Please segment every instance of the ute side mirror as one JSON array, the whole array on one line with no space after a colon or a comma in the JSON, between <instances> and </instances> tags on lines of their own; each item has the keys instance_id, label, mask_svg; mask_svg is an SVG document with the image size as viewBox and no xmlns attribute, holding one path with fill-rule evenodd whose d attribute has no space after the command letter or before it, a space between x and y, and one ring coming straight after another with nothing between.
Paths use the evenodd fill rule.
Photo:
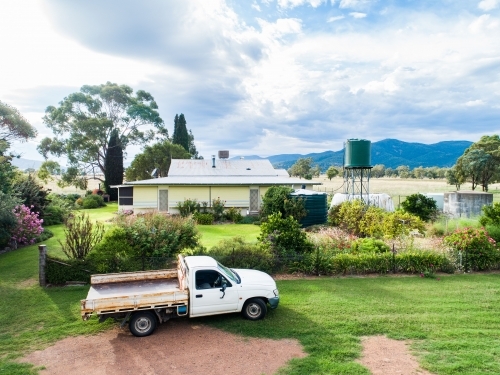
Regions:
<instances>
[{"instance_id":1,"label":"ute side mirror","mask_svg":"<svg viewBox=\"0 0 500 375\"><path fill-rule=\"evenodd\" d=\"M223 287L219 290L222 292L223 292L222 298L221 296L220 299L223 299L225 295L225 291L227 287L225 283L221 286Z\"/></svg>"}]
</instances>

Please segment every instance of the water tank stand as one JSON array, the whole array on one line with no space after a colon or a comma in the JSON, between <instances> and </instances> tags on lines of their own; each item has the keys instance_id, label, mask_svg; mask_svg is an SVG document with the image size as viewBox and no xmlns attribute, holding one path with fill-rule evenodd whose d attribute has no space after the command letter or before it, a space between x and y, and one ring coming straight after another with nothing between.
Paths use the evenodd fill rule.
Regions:
<instances>
[{"instance_id":1,"label":"water tank stand","mask_svg":"<svg viewBox=\"0 0 500 375\"><path fill-rule=\"evenodd\" d=\"M369 186L370 174L372 167L358 167L354 168L344 168L344 194L347 194L347 200L351 201L356 199L360 199L367 205L369 205Z\"/></svg>"}]
</instances>

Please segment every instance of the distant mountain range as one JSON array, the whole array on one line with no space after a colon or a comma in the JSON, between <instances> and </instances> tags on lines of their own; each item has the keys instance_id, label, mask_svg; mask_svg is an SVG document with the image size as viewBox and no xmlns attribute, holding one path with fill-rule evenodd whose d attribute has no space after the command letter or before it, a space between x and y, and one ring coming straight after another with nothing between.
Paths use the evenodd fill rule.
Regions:
<instances>
[{"instance_id":1,"label":"distant mountain range","mask_svg":"<svg viewBox=\"0 0 500 375\"><path fill-rule=\"evenodd\" d=\"M454 165L456 161L473 142L467 141L445 141L433 144L411 143L405 142L395 139L387 139L372 143L371 155L372 165L382 164L386 167L396 168L401 165L407 165L412 169L419 166L426 167L450 167ZM275 168L281 168L288 169L300 158L306 158L311 157L313 160L313 165L319 165L323 172L331 165L341 166L343 163L344 153L343 149L338 151L328 151L303 155L299 154L286 154L276 155L265 158L253 155L243 157L247 159L253 160L258 159L268 159L273 164Z\"/></svg>"},{"instance_id":2,"label":"distant mountain range","mask_svg":"<svg viewBox=\"0 0 500 375\"><path fill-rule=\"evenodd\" d=\"M467 141L445 141L433 144L409 143L394 139L385 139L371 144L372 148L371 153L372 165L382 164L386 167L396 168L401 165L407 165L412 169L419 166L426 167L450 167L454 165L456 161L473 142ZM250 160L269 159L275 168L281 168L288 169L300 158L306 158L311 157L313 160L313 165L319 165L323 172L331 165L341 166L343 164L344 150L337 151L327 151L319 153L312 153L304 155L298 154L286 154L276 155L265 158L254 155L244 156L245 159ZM43 161L13 158L12 164L23 170L30 168L38 169ZM232 159L241 157L237 156Z\"/></svg>"}]
</instances>

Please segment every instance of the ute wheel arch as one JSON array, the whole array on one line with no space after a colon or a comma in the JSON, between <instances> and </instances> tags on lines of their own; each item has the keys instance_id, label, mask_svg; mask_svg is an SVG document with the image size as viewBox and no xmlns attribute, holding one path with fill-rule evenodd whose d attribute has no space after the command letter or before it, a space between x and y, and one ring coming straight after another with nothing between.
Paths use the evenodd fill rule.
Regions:
<instances>
[{"instance_id":1,"label":"ute wheel arch","mask_svg":"<svg viewBox=\"0 0 500 375\"><path fill-rule=\"evenodd\" d=\"M147 311L141 311L139 312L135 312L130 319L129 324L129 329L131 333L135 336L140 337L144 337L152 334L155 330L158 324L157 316L153 312Z\"/></svg>"},{"instance_id":2,"label":"ute wheel arch","mask_svg":"<svg viewBox=\"0 0 500 375\"><path fill-rule=\"evenodd\" d=\"M249 320L256 321L264 318L267 312L267 306L265 301L261 298L251 298L245 302L243 306L242 313L243 317Z\"/></svg>"}]
</instances>

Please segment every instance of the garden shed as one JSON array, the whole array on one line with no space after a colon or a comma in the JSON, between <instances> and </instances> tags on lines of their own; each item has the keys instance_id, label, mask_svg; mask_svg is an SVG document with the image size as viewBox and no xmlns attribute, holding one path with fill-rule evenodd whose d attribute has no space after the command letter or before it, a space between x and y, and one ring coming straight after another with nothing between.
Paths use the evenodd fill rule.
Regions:
<instances>
[{"instance_id":1,"label":"garden shed","mask_svg":"<svg viewBox=\"0 0 500 375\"><path fill-rule=\"evenodd\" d=\"M116 186L119 190L119 210L132 210L136 213L142 213L155 210L173 214L178 213L177 204L187 199L195 199L199 202L207 202L210 208L213 199L219 198L225 202L225 207L234 207L239 209L242 215L257 214L260 208L261 198L270 186L288 186L295 189L302 188L310 189L320 183L297 178L291 178L285 169L275 169L269 160L249 160L241 159L233 160L212 158L212 160L201 160L173 159L167 177L127 182L122 185Z\"/></svg>"}]
</instances>

